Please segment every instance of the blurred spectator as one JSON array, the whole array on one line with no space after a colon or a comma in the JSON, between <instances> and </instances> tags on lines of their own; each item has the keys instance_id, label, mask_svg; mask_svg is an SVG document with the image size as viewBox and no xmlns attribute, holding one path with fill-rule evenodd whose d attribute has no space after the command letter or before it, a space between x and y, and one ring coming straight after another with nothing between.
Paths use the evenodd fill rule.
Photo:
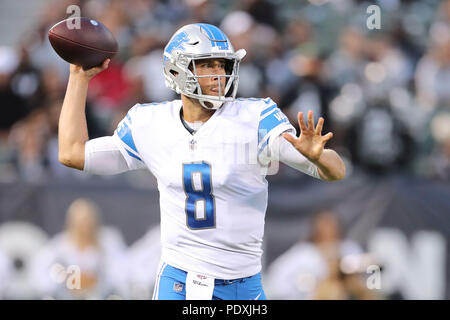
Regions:
<instances>
[{"instance_id":1,"label":"blurred spectator","mask_svg":"<svg viewBox=\"0 0 450 320\"><path fill-rule=\"evenodd\" d=\"M271 292L273 299L314 299L319 293L322 297L322 281L325 281L323 286L330 285L330 294L336 299L340 297L347 297L343 284L339 283L335 283L337 275L342 274L339 262L349 256L359 256L364 252L356 242L350 240L342 239L340 227L337 217L333 212L324 211L317 214L314 218L311 236L309 241L300 241L271 263L265 275L265 279L267 286L267 292Z\"/></svg>"},{"instance_id":2,"label":"blurred spectator","mask_svg":"<svg viewBox=\"0 0 450 320\"><path fill-rule=\"evenodd\" d=\"M0 176L3 181L14 181L16 178L13 172L14 170L14 150L8 142L9 131L12 126L26 115L27 109L25 101L11 89L11 76L18 64L18 58L16 53L12 48L6 47L0 47L0 98L2 102L2 116L0 120Z\"/></svg>"},{"instance_id":3,"label":"blurred spectator","mask_svg":"<svg viewBox=\"0 0 450 320\"><path fill-rule=\"evenodd\" d=\"M126 248L120 233L111 227L103 227L99 218L99 211L95 204L85 199L77 199L68 207L66 228L63 232L54 236L47 245L43 248L35 259L33 268L35 283L42 297L49 296L58 299L105 299L113 295L117 295L121 297L126 297L128 293L126 273L125 256ZM74 288L67 284L73 279ZM81 271L78 275L76 270ZM78 280L79 288L76 287Z\"/></svg>"},{"instance_id":4,"label":"blurred spectator","mask_svg":"<svg viewBox=\"0 0 450 320\"><path fill-rule=\"evenodd\" d=\"M446 140L436 146L435 150L431 154L431 155L427 164L429 169L427 171L429 177L446 181L450 180L450 140L448 137Z\"/></svg>"},{"instance_id":5,"label":"blurred spectator","mask_svg":"<svg viewBox=\"0 0 450 320\"><path fill-rule=\"evenodd\" d=\"M274 15L273 12L276 12L277 8L273 1L263 0L246 0L242 1L239 1L239 6L241 10L245 11L251 15L258 23L269 25L275 28L279 26L277 19L277 15Z\"/></svg>"},{"instance_id":6,"label":"blurred spectator","mask_svg":"<svg viewBox=\"0 0 450 320\"><path fill-rule=\"evenodd\" d=\"M257 63L257 49L254 45L256 37L259 37L255 30L256 26L254 19L247 13L243 11L236 11L228 14L223 20L220 27L229 38L234 48L244 48L247 53L245 57L242 61L239 68L239 79L238 96L247 97L258 97L260 91L264 80L262 68Z\"/></svg>"},{"instance_id":7,"label":"blurred spectator","mask_svg":"<svg viewBox=\"0 0 450 320\"><path fill-rule=\"evenodd\" d=\"M440 38L434 39L426 55L421 58L418 64L415 76L417 95L420 105L429 110L441 107L449 108L450 98L450 26L441 25L439 35L434 36Z\"/></svg>"},{"instance_id":8,"label":"blurred spectator","mask_svg":"<svg viewBox=\"0 0 450 320\"><path fill-rule=\"evenodd\" d=\"M368 38L366 44L366 54L370 61L378 63L381 66L380 71L368 64L365 66L364 73L367 85L375 84L382 85L382 89L386 90L398 86L406 86L409 79L412 79L412 66L407 56L405 56L393 42L389 35L379 35Z\"/></svg>"},{"instance_id":9,"label":"blurred spectator","mask_svg":"<svg viewBox=\"0 0 450 320\"><path fill-rule=\"evenodd\" d=\"M88 97L89 100L92 105L92 110L94 117L98 122L103 130L109 127L109 123L111 122L115 112L122 107L129 104L130 83L125 73L121 64L113 60L110 64L107 70L99 74L91 80L89 84Z\"/></svg>"},{"instance_id":10,"label":"blurred spectator","mask_svg":"<svg viewBox=\"0 0 450 320\"><path fill-rule=\"evenodd\" d=\"M286 48L283 55L283 62L284 66L278 65L283 70L288 70L282 86L278 86L278 90L281 94L279 103L284 110L287 116L299 132L297 116L298 112L302 112L305 114L310 110L314 111L315 123L321 115L327 119L327 102L329 98L328 90L321 78L323 62L319 55L319 51L312 26L306 20L293 20L286 28L283 39ZM328 121L325 122L324 132L328 131Z\"/></svg>"},{"instance_id":11,"label":"blurred spectator","mask_svg":"<svg viewBox=\"0 0 450 320\"><path fill-rule=\"evenodd\" d=\"M48 240L48 235L39 227L32 223L20 221L8 221L0 225L0 252L2 256L0 264L0 291L4 299L37 299L36 291L33 285L32 272L32 262L38 250L42 248Z\"/></svg>"},{"instance_id":12,"label":"blurred spectator","mask_svg":"<svg viewBox=\"0 0 450 320\"><path fill-rule=\"evenodd\" d=\"M326 277L318 282L313 299L318 300L368 300L379 299L380 297L371 290L367 289L363 276L357 272L347 274L342 271L342 260L335 256L329 256L326 260L328 273Z\"/></svg>"},{"instance_id":13,"label":"blurred spectator","mask_svg":"<svg viewBox=\"0 0 450 320\"><path fill-rule=\"evenodd\" d=\"M366 40L361 31L350 27L341 31L339 39L339 47L333 52L327 60L324 70L324 79L332 85L336 87L340 87L348 83L360 83L363 77L364 67L367 60L364 54L365 42Z\"/></svg>"},{"instance_id":14,"label":"blurred spectator","mask_svg":"<svg viewBox=\"0 0 450 320\"><path fill-rule=\"evenodd\" d=\"M41 181L45 178L45 170L46 160L45 149L49 133L48 121L45 111L41 109L38 109L29 114L26 119L16 124L12 130L10 136L10 143L15 147L17 164L19 175L24 181L34 182Z\"/></svg>"},{"instance_id":15,"label":"blurred spectator","mask_svg":"<svg viewBox=\"0 0 450 320\"><path fill-rule=\"evenodd\" d=\"M180 7L170 8L170 2L163 2L155 0L132 0L127 2L127 4L124 8L129 18L128 21L133 21L132 28L136 34L136 38L128 39L133 41L142 34L146 33L150 30L156 30L163 34L164 29L171 28L172 22L172 14L176 20L184 8ZM92 1L90 2L94 4L98 2ZM166 33L167 38L171 36Z\"/></svg>"},{"instance_id":16,"label":"blurred spectator","mask_svg":"<svg viewBox=\"0 0 450 320\"><path fill-rule=\"evenodd\" d=\"M2 102L2 107L3 113L0 122L0 131L4 132L11 128L14 123L21 119L26 115L27 111L26 103L21 96L13 91L11 84L12 76L19 64L19 57L15 50L9 47L0 47L0 98Z\"/></svg>"},{"instance_id":17,"label":"blurred spectator","mask_svg":"<svg viewBox=\"0 0 450 320\"><path fill-rule=\"evenodd\" d=\"M418 63L415 78L415 87L419 104L427 110L442 108L448 109L450 104L450 1L447 0L442 2L438 8L435 21L432 22L428 33L428 49Z\"/></svg>"},{"instance_id":18,"label":"blurred spectator","mask_svg":"<svg viewBox=\"0 0 450 320\"><path fill-rule=\"evenodd\" d=\"M29 52L25 45L19 48L19 63L14 73L11 78L11 89L17 94L26 102L27 107L27 111L31 111L41 106L42 100L46 99L46 94L44 85L48 85L48 79L45 83L42 78L42 72L31 64ZM61 95L61 87L57 87L56 92L52 92L52 94ZM58 84L59 82L53 79L54 82Z\"/></svg>"},{"instance_id":19,"label":"blurred spectator","mask_svg":"<svg viewBox=\"0 0 450 320\"><path fill-rule=\"evenodd\" d=\"M26 33L20 38L20 46L25 47L28 52L29 59L33 67L45 72L48 68L56 71L61 79L67 79L69 75L69 68L66 62L59 57L51 46L47 35L48 31L53 25L62 20L68 18L67 8L72 5L77 6L81 4L79 0L48 0L44 8L36 18L35 25ZM61 89L65 91L65 82L64 84L64 88ZM58 85L58 81L55 81Z\"/></svg>"},{"instance_id":20,"label":"blurred spectator","mask_svg":"<svg viewBox=\"0 0 450 320\"><path fill-rule=\"evenodd\" d=\"M133 97L136 103L147 101L151 102L166 101L170 100L174 98L173 91L169 89L165 86L165 80L163 75L161 61L163 53L162 48L157 48L145 55L141 56L136 56L130 59L125 66L126 73L134 87L134 93Z\"/></svg>"},{"instance_id":21,"label":"blurred spectator","mask_svg":"<svg viewBox=\"0 0 450 320\"><path fill-rule=\"evenodd\" d=\"M450 112L445 111L443 112L439 112L434 115L430 122L430 130L433 143L431 155L424 165L427 176L436 179L449 181L450 177Z\"/></svg>"},{"instance_id":22,"label":"blurred spectator","mask_svg":"<svg viewBox=\"0 0 450 320\"><path fill-rule=\"evenodd\" d=\"M309 110L313 110L315 123L317 123L319 117L323 117L328 120L328 101L330 93L328 87L321 81L320 76L323 64L321 59L314 55L305 55L298 53L291 56L288 62L291 72L297 76L290 81L290 85L285 88L286 90L281 103L285 108L285 113L292 123L296 126L297 132L300 132L298 125L297 114L302 111L305 116ZM327 121L324 125L323 132L329 132L329 124Z\"/></svg>"},{"instance_id":23,"label":"blurred spectator","mask_svg":"<svg viewBox=\"0 0 450 320\"><path fill-rule=\"evenodd\" d=\"M189 18L182 23L184 24L191 23L195 23L199 22L212 24L215 25L220 22L220 17L217 15L220 13L218 10L214 10L215 8L213 4L209 1L205 0L183 0L183 2L186 7L187 12L186 16Z\"/></svg>"}]
</instances>

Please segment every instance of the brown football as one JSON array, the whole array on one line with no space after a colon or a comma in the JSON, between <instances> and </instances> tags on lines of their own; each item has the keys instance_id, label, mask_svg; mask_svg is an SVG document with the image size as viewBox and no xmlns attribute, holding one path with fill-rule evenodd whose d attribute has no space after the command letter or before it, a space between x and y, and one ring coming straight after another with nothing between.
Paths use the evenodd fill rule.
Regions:
<instances>
[{"instance_id":1,"label":"brown football","mask_svg":"<svg viewBox=\"0 0 450 320\"><path fill-rule=\"evenodd\" d=\"M116 39L107 27L100 22L96 20L84 17L78 18L70 18L62 21L54 25L48 32L49 41L54 49L61 58L72 64L82 66L85 70L102 64L104 60L111 57L118 52L118 45Z\"/></svg>"}]
</instances>

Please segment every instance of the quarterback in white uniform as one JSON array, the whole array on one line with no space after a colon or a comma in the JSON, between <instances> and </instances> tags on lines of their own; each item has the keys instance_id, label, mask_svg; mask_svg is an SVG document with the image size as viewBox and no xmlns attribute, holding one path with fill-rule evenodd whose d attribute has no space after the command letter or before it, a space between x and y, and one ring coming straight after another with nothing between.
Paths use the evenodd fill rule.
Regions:
<instances>
[{"instance_id":1,"label":"quarterback in white uniform","mask_svg":"<svg viewBox=\"0 0 450 320\"><path fill-rule=\"evenodd\" d=\"M160 196L162 257L154 294L154 299L265 299L260 276L265 213L267 207L268 189L266 177L271 162L280 161L316 178L328 181L341 180L345 175L345 167L337 153L330 149L324 149L325 144L332 136L331 132L322 136L323 117L314 125L312 112L308 112L308 120L306 125L300 112L298 117L301 133L297 139L295 129L272 99L236 98L239 64L245 53L243 49L235 51L226 35L215 26L198 23L184 26L173 35L164 51L163 63L166 85L181 95L181 100L158 103L138 104L131 108L112 136L88 140L84 112L87 86L90 79L108 66L108 59L102 66L85 71L72 64L68 86L59 122L59 157L62 164L94 174L114 174L130 170L148 168L157 179Z\"/></svg>"}]
</instances>

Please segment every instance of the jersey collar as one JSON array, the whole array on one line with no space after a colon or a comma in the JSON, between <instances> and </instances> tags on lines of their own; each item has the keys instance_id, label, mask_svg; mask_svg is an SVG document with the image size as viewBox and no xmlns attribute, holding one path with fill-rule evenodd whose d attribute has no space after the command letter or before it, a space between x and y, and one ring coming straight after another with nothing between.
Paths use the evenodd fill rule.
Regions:
<instances>
[{"instance_id":1,"label":"jersey collar","mask_svg":"<svg viewBox=\"0 0 450 320\"><path fill-rule=\"evenodd\" d=\"M178 118L177 122L179 123L179 127L187 134L192 137L193 136L197 137L204 134L204 132L206 132L212 128L217 121L216 119L223 111L223 110L227 103L225 103L218 109L217 109L211 117L196 131L192 130L186 123L182 117L182 102L183 101L179 100L178 113Z\"/></svg>"}]
</instances>

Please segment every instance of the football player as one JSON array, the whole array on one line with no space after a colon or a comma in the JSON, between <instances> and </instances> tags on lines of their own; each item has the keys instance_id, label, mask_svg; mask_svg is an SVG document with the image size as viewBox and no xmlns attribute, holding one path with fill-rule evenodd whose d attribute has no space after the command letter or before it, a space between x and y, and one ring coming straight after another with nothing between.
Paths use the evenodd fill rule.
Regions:
<instances>
[{"instance_id":1,"label":"football player","mask_svg":"<svg viewBox=\"0 0 450 320\"><path fill-rule=\"evenodd\" d=\"M164 50L163 70L167 86L182 96L180 100L158 103L136 104L119 124L113 135L89 140L84 112L88 82L96 74L107 68L109 59L102 66L86 70L71 64L67 90L59 120L59 161L67 166L95 174L115 174L130 170L148 168L157 179L160 195L162 255L153 299L265 299L260 276L264 223L268 194L268 185L265 177L271 162L280 161L311 176L327 181L341 180L345 175L345 168L342 160L335 151L323 148L333 133L322 135L323 117L315 126L311 110L305 123L301 112L298 117L301 132L299 138L286 117L271 99L236 99L239 64L245 55L245 49L235 51L227 36L216 26L199 23L183 26L173 35Z\"/></svg>"}]
</instances>

